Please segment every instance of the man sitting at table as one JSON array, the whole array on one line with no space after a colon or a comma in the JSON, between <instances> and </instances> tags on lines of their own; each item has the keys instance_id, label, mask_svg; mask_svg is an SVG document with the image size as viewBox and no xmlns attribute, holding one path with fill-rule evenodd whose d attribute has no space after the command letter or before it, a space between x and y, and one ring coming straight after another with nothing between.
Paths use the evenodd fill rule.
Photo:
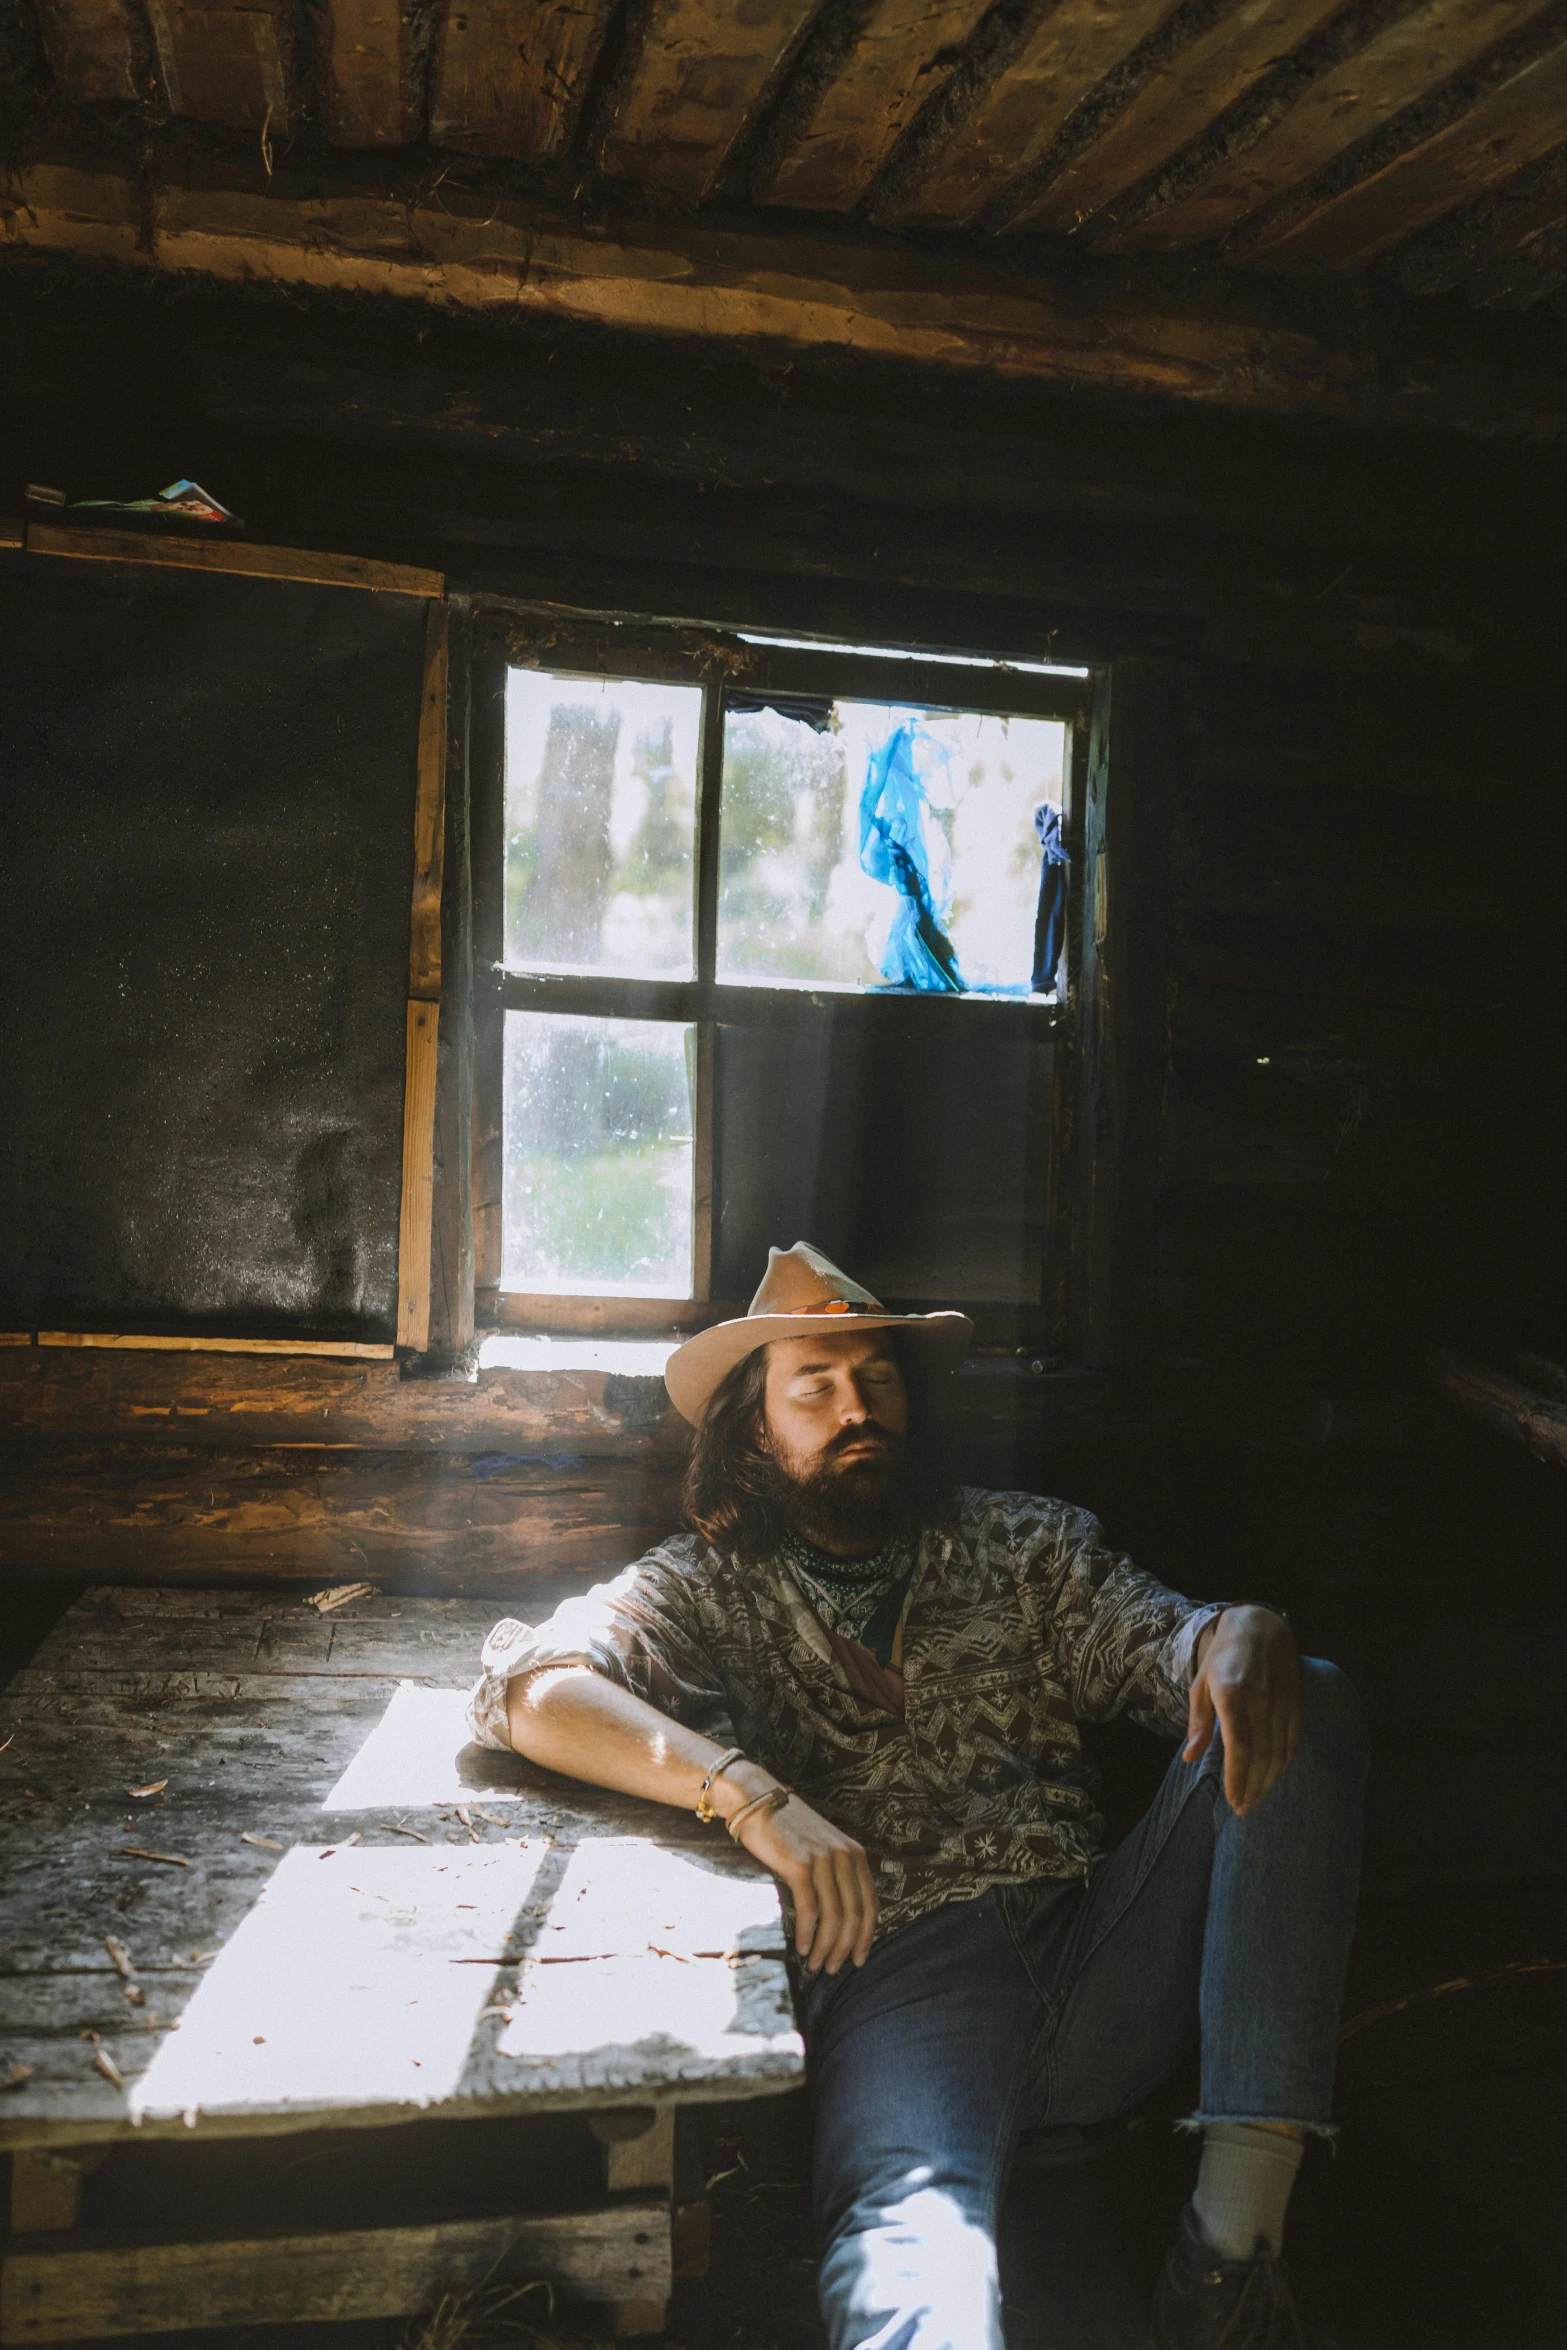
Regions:
<instances>
[{"instance_id":1,"label":"man sitting at table","mask_svg":"<svg viewBox=\"0 0 1567 2350\"><path fill-rule=\"evenodd\" d=\"M1051 1498L947 1486L935 1442L932 1396L972 1336L962 1314L893 1315L808 1245L775 1251L747 1317L706 1330L672 1354L665 1377L676 1406L696 1427L680 1533L534 1630L507 1619L489 1635L470 1712L476 1736L567 1775L714 1817L781 1881L791 1908L815 2108L814 2197L823 2246L818 2289L833 2350L997 2350L1002 2338L994 2229L1019 2128L1114 2121L1147 2097L1200 2040L1202 2159L1158 2286L1157 2350L1292 2350L1304 2340L1280 2257L1286 2205L1307 2135L1328 2136L1338 2015L1355 1905L1365 1742L1358 1699L1335 1666L1299 1657L1287 1621L1262 1605L1191 1604L1110 1549L1091 1515ZM1078 1725L1122 1712L1183 1744L1148 1815L1108 1854Z\"/></svg>"}]
</instances>

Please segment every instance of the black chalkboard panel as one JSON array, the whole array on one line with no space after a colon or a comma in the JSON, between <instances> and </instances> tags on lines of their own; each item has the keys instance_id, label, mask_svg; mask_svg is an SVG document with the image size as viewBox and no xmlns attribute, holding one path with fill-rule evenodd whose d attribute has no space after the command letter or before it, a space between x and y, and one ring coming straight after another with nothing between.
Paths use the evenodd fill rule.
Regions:
<instances>
[{"instance_id":1,"label":"black chalkboard panel","mask_svg":"<svg viewBox=\"0 0 1567 2350\"><path fill-rule=\"evenodd\" d=\"M3 1050L0 1054L0 1324L390 1339L394 1334L412 840L425 604L409 597L12 554L0 559L0 820L4 843Z\"/></svg>"}]
</instances>

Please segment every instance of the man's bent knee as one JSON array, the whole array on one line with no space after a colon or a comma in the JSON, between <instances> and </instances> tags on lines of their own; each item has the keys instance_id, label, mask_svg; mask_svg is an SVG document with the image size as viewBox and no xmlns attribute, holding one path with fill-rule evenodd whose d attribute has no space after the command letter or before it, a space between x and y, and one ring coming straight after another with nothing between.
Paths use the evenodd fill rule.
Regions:
<instances>
[{"instance_id":1,"label":"man's bent knee","mask_svg":"<svg viewBox=\"0 0 1567 2350\"><path fill-rule=\"evenodd\" d=\"M965 2209L961 2200L943 2188L910 2182L902 2195L861 2197L826 2252L819 2273L819 2290L830 2343L874 2350L981 2350L1000 2343L1000 2300L994 2231Z\"/></svg>"}]
</instances>

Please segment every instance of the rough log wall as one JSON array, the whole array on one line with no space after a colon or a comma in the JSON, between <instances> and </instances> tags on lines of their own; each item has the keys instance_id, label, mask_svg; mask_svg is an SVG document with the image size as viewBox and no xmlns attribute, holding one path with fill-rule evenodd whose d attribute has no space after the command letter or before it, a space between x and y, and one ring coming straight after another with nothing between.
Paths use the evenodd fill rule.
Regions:
<instances>
[{"instance_id":1,"label":"rough log wall","mask_svg":"<svg viewBox=\"0 0 1567 2350\"><path fill-rule=\"evenodd\" d=\"M1554 718L1529 677L1474 673L1353 685L1281 666L1210 664L1194 684L1193 755L1176 859L1170 1074L1161 1175L1162 1302L1168 1342L1210 1348L1253 1346L1330 1359L1463 1331L1481 1348L1557 1344L1567 1310L1566 1272L1546 1173L1567 1108L1567 973L1557 913L1567 876L1567 811L1552 788Z\"/></svg>"}]
</instances>

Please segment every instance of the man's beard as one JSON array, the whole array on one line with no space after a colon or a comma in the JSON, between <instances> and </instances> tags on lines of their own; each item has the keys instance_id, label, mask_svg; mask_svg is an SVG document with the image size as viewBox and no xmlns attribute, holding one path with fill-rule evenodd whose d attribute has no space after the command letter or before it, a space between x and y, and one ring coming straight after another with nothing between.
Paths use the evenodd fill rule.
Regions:
<instances>
[{"instance_id":1,"label":"man's beard","mask_svg":"<svg viewBox=\"0 0 1567 2350\"><path fill-rule=\"evenodd\" d=\"M903 1437L885 1429L874 1430L879 1449L846 1461L841 1456L850 1446L867 1442L866 1430L845 1431L808 1469L800 1470L792 1458L774 1453L772 1464L779 1498L793 1527L820 1548L832 1552L867 1554L901 1535L917 1531L923 1517L923 1494L916 1490L920 1480L912 1476Z\"/></svg>"}]
</instances>

